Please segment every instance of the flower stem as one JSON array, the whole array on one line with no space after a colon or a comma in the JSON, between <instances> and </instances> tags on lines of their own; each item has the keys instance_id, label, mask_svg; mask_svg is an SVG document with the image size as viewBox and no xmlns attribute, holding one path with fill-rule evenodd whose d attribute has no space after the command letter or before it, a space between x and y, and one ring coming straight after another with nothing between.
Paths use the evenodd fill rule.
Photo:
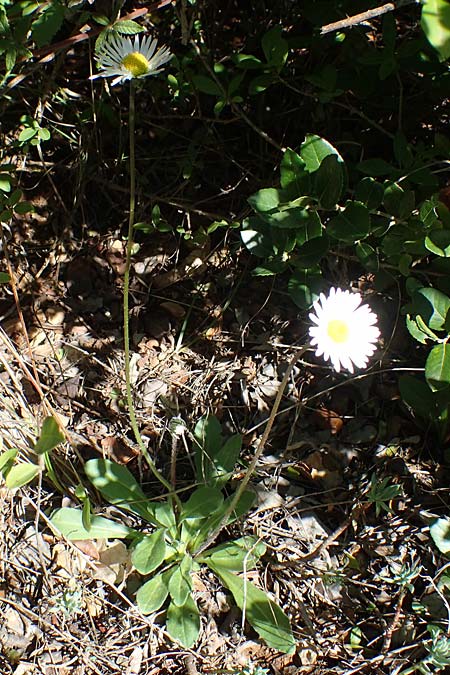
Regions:
<instances>
[{"instance_id":1,"label":"flower stem","mask_svg":"<svg viewBox=\"0 0 450 675\"><path fill-rule=\"evenodd\" d=\"M125 364L126 396L130 422L135 438L143 456L155 477L168 491L180 508L180 501L170 484L159 471L151 457L139 431L133 400L132 391L130 361L129 301L129 290L131 259L133 247L133 236L135 212L135 193L136 183L135 160L135 87L132 79L130 85L129 114L129 122L130 190L128 236L126 251L126 263L124 277L123 302L124 340Z\"/></svg>"}]
</instances>

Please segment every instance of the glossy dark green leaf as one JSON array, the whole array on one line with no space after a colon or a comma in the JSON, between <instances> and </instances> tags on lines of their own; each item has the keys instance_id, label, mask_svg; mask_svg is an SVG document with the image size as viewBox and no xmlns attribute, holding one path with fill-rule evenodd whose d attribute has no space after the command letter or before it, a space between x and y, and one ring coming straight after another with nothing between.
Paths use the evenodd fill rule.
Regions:
<instances>
[{"instance_id":1,"label":"glossy dark green leaf","mask_svg":"<svg viewBox=\"0 0 450 675\"><path fill-rule=\"evenodd\" d=\"M431 252L440 257L450 257L450 231L448 230L437 229L432 231L425 237L425 247Z\"/></svg>"},{"instance_id":2,"label":"glossy dark green leaf","mask_svg":"<svg viewBox=\"0 0 450 675\"><path fill-rule=\"evenodd\" d=\"M304 161L296 152L289 148L284 152L280 167L280 180L281 186L291 200L309 194L310 190L310 184L311 180Z\"/></svg>"},{"instance_id":3,"label":"glossy dark green leaf","mask_svg":"<svg viewBox=\"0 0 450 675\"><path fill-rule=\"evenodd\" d=\"M369 177L365 177L357 185L355 193L355 199L365 204L370 210L378 208L382 202L384 193L384 187L373 178Z\"/></svg>"},{"instance_id":4,"label":"glossy dark green leaf","mask_svg":"<svg viewBox=\"0 0 450 675\"><path fill-rule=\"evenodd\" d=\"M343 161L340 155L333 145L324 139L314 134L308 134L301 146L300 155L304 162L308 172L312 173L317 171L325 158L331 155L335 155L342 163Z\"/></svg>"},{"instance_id":5,"label":"glossy dark green leaf","mask_svg":"<svg viewBox=\"0 0 450 675\"><path fill-rule=\"evenodd\" d=\"M265 188L252 195L248 200L249 203L256 212L263 213L276 209L283 200L279 190L274 188Z\"/></svg>"},{"instance_id":6,"label":"glossy dark green leaf","mask_svg":"<svg viewBox=\"0 0 450 675\"><path fill-rule=\"evenodd\" d=\"M259 217L251 217L244 220L242 224L241 237L243 243L249 252L258 257L265 258L274 254L274 248L272 239L270 226Z\"/></svg>"},{"instance_id":7,"label":"glossy dark green leaf","mask_svg":"<svg viewBox=\"0 0 450 675\"><path fill-rule=\"evenodd\" d=\"M290 278L288 284L288 291L291 298L297 306L303 309L308 309L318 298L323 286L323 280L321 275L316 271L312 272L309 270L296 270Z\"/></svg>"},{"instance_id":8,"label":"glossy dark green leaf","mask_svg":"<svg viewBox=\"0 0 450 675\"><path fill-rule=\"evenodd\" d=\"M399 388L402 399L409 407L421 417L425 419L434 419L437 414L437 408L433 393L427 383L419 378L408 375L404 375L399 378Z\"/></svg>"},{"instance_id":9,"label":"glossy dark green leaf","mask_svg":"<svg viewBox=\"0 0 450 675\"><path fill-rule=\"evenodd\" d=\"M314 188L314 192L318 199L320 207L327 210L332 210L338 202L342 194L344 185L344 166L339 156L335 154L329 154L322 160L319 168L312 176Z\"/></svg>"},{"instance_id":10,"label":"glossy dark green leaf","mask_svg":"<svg viewBox=\"0 0 450 675\"><path fill-rule=\"evenodd\" d=\"M443 330L447 315L450 309L450 299L448 296L437 289L429 287L424 287L415 291L412 300L412 307L415 314L419 314L432 330Z\"/></svg>"},{"instance_id":11,"label":"glossy dark green leaf","mask_svg":"<svg viewBox=\"0 0 450 675\"><path fill-rule=\"evenodd\" d=\"M370 215L366 206L359 202L352 202L348 201L346 205L345 209L330 221L326 229L328 235L346 243L353 244L367 236L370 230Z\"/></svg>"},{"instance_id":12,"label":"glossy dark green leaf","mask_svg":"<svg viewBox=\"0 0 450 675\"><path fill-rule=\"evenodd\" d=\"M355 251L357 256L361 263L367 270L372 271L377 271L379 268L379 261L378 256L374 248L370 245L365 242L358 242L355 247Z\"/></svg>"}]
</instances>

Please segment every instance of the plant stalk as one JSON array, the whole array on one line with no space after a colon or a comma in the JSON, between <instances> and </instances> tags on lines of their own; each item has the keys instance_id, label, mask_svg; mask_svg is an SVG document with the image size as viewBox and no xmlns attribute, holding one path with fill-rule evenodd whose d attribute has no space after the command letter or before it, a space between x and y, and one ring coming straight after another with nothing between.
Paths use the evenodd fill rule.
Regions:
<instances>
[{"instance_id":1,"label":"plant stalk","mask_svg":"<svg viewBox=\"0 0 450 675\"><path fill-rule=\"evenodd\" d=\"M144 458L156 479L164 486L180 508L181 502L169 483L159 471L154 463L142 438L138 427L132 393L130 358L129 298L129 289L131 260L134 241L133 236L135 213L136 178L135 163L135 86L132 79L130 85L129 112L129 155L130 191L128 233L126 252L126 261L124 277L123 303L125 369L126 391L127 404L131 426L137 443Z\"/></svg>"}]
</instances>

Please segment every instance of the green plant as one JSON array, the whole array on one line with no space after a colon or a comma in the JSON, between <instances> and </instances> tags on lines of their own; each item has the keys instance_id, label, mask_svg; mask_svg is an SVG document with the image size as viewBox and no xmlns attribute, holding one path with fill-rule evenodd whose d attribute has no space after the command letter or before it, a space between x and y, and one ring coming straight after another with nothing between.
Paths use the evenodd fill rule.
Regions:
<instances>
[{"instance_id":1,"label":"green plant","mask_svg":"<svg viewBox=\"0 0 450 675\"><path fill-rule=\"evenodd\" d=\"M385 477L380 480L374 472L371 477L369 493L367 495L369 502L375 505L375 510L377 517L383 511L392 512L389 502L402 494L402 485L391 484L389 478Z\"/></svg>"},{"instance_id":2,"label":"green plant","mask_svg":"<svg viewBox=\"0 0 450 675\"><path fill-rule=\"evenodd\" d=\"M167 602L167 629L172 637L188 648L196 642L200 629L200 617L193 593L193 577L205 564L230 591L249 623L270 646L285 652L293 651L294 641L288 619L279 606L270 599L266 593L248 580L246 572L254 568L265 551L265 545L254 537L246 536L202 550L202 546L222 521L233 499L233 493L225 497L223 491L240 453L241 437L237 434L225 440L218 421L214 416L199 420L194 432L194 449L197 486L186 501L174 501L169 497L161 502L152 501L143 491L127 468L105 459L95 459L87 461L85 468L88 479L107 501L141 518L146 524L144 530L138 530L96 515L85 509L63 508L55 512L51 519L53 526L70 539L127 538L131 540L131 560L136 570L144 576L152 575L138 590L136 596L137 604L144 614L156 612ZM230 524L247 513L254 500L254 494L247 491L242 493L226 523ZM153 529L151 533L146 532L149 524Z\"/></svg>"},{"instance_id":3,"label":"green plant","mask_svg":"<svg viewBox=\"0 0 450 675\"><path fill-rule=\"evenodd\" d=\"M399 675L409 675L415 672L419 672L425 675L432 675L440 672L450 666L450 638L446 636L440 627L433 625L428 625L427 629L431 636L431 640L425 641L424 646L428 653L423 659L402 671Z\"/></svg>"},{"instance_id":4,"label":"green plant","mask_svg":"<svg viewBox=\"0 0 450 675\"><path fill-rule=\"evenodd\" d=\"M48 477L57 488L61 488L51 460L51 451L66 439L61 431L56 421L53 417L47 417L43 422L38 440L32 448L27 449L27 453L35 456L35 461L23 461L15 462L19 455L19 450L14 448L9 449L0 454L0 470L4 477L6 486L10 489L18 488L29 483L41 472L45 469Z\"/></svg>"}]
</instances>

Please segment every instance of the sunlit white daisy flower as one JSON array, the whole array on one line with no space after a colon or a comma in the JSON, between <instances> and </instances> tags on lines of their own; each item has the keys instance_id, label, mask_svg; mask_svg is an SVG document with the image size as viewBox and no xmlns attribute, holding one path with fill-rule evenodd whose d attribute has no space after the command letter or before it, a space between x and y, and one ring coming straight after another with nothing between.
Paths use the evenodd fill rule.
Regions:
<instances>
[{"instance_id":1,"label":"sunlit white daisy flower","mask_svg":"<svg viewBox=\"0 0 450 675\"><path fill-rule=\"evenodd\" d=\"M376 325L377 317L366 304L361 305L362 299L360 294L331 287L328 297L321 293L319 298L313 305L315 312L308 316L314 324L309 330L312 345L316 347L316 356L323 356L325 360L330 360L335 370L339 372L342 367L354 373L354 365L359 368L364 368L376 349L375 344L380 334L379 330Z\"/></svg>"},{"instance_id":2,"label":"sunlit white daisy flower","mask_svg":"<svg viewBox=\"0 0 450 675\"><path fill-rule=\"evenodd\" d=\"M166 46L157 49L157 40L148 36L144 37L141 42L138 34L134 38L134 42L131 38L115 34L103 45L97 58L97 64L101 70L98 74L91 76L91 79L102 77L113 77L112 86L131 79L147 77L161 72L164 66L173 56Z\"/></svg>"}]
</instances>

